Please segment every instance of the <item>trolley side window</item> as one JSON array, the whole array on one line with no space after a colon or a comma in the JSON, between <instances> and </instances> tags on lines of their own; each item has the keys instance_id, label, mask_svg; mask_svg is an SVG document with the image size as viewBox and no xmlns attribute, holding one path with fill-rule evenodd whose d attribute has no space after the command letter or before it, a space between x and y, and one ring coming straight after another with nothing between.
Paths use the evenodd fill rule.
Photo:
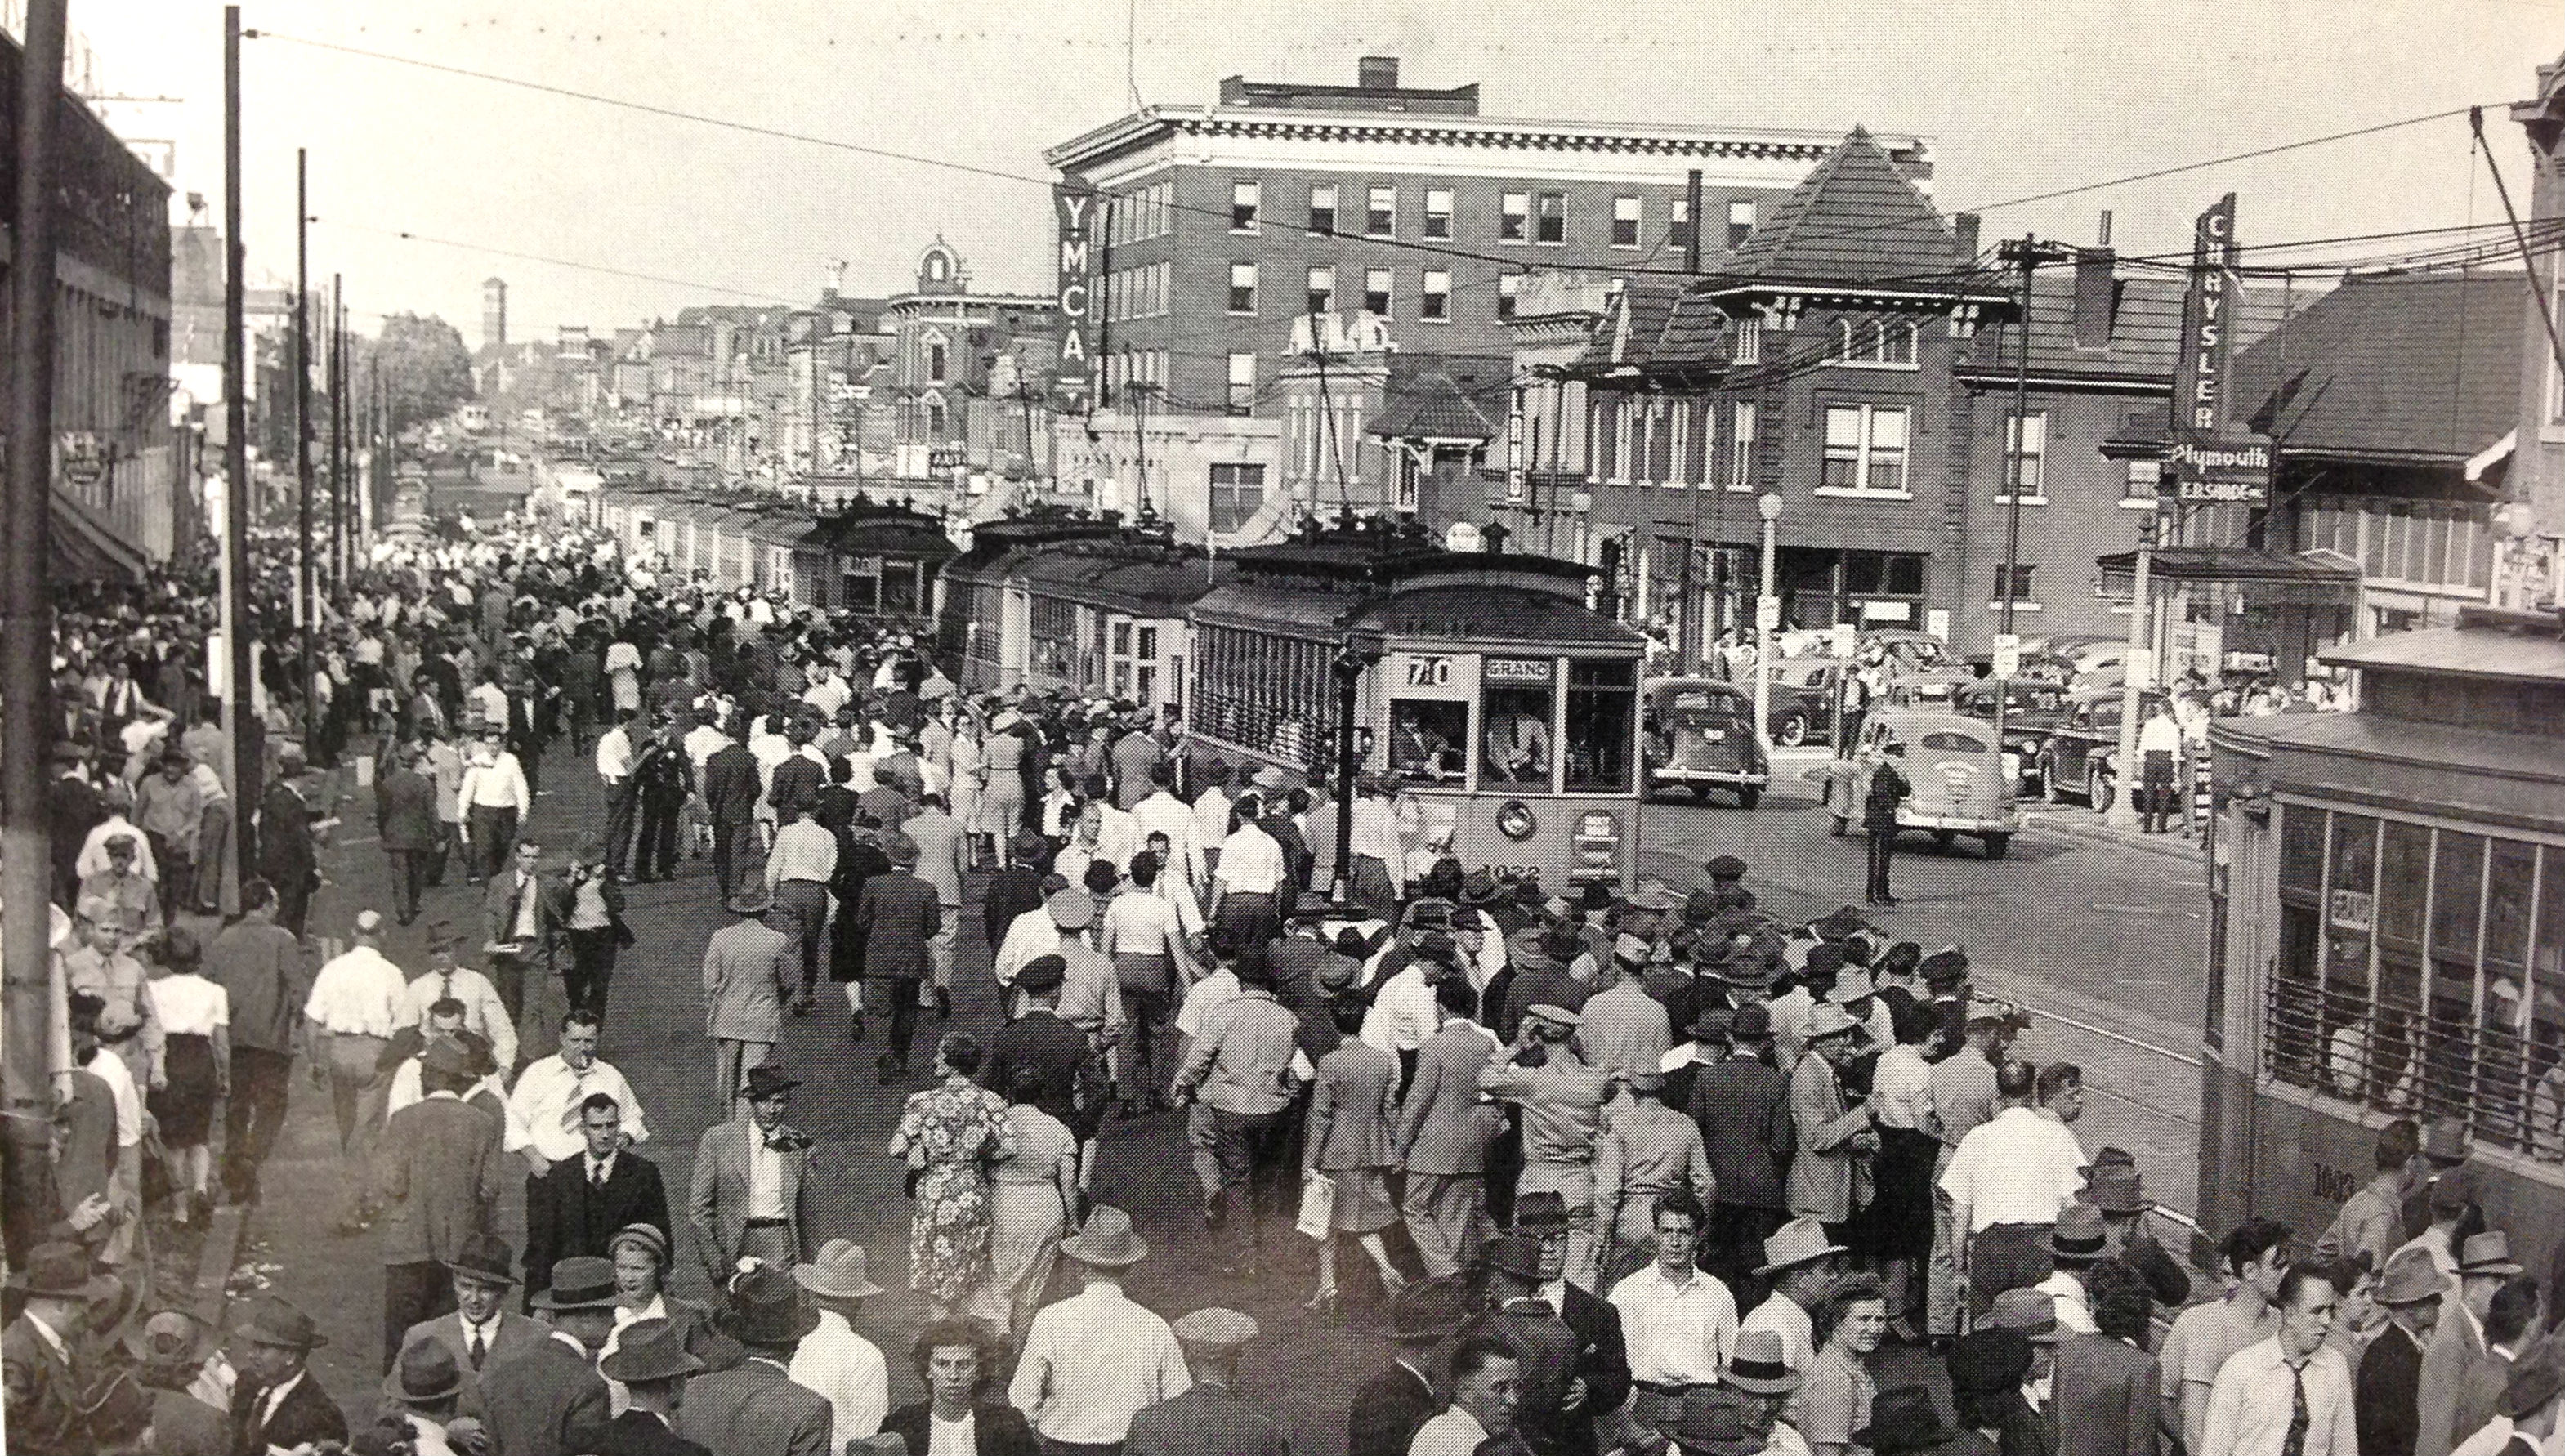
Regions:
<instances>
[{"instance_id":1,"label":"trolley side window","mask_svg":"<svg viewBox=\"0 0 2565 1456\"><path fill-rule=\"evenodd\" d=\"M1463 746L1469 742L1468 703L1392 696L1390 703L1391 730L1389 755L1392 775L1402 784L1453 786L1464 780Z\"/></svg>"},{"instance_id":2,"label":"trolley side window","mask_svg":"<svg viewBox=\"0 0 2565 1456\"><path fill-rule=\"evenodd\" d=\"M1533 791L1546 791L1551 781L1554 758L1552 747L1557 704L1555 660L1488 657L1482 662L1483 702L1479 780L1480 786L1511 785Z\"/></svg>"},{"instance_id":3,"label":"trolley side window","mask_svg":"<svg viewBox=\"0 0 2565 1456\"><path fill-rule=\"evenodd\" d=\"M1579 660L1570 662L1566 704L1566 785L1568 792L1628 792L1634 783L1632 755L1637 689L1636 661Z\"/></svg>"}]
</instances>

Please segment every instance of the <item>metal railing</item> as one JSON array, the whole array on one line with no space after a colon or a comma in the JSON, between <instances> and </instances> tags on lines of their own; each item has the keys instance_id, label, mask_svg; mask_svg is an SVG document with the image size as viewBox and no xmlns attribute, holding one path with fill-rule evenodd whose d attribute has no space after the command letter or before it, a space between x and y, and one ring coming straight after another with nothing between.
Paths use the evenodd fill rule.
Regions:
<instances>
[{"instance_id":1,"label":"metal railing","mask_svg":"<svg viewBox=\"0 0 2565 1456\"><path fill-rule=\"evenodd\" d=\"M2553 1028L2533 1027L2530 1034L2392 996L2380 997L2279 976L2267 985L2262 1070L2275 1080L2357 1107L2422 1119L2456 1116L2482 1143L2565 1163L2565 1049Z\"/></svg>"}]
</instances>

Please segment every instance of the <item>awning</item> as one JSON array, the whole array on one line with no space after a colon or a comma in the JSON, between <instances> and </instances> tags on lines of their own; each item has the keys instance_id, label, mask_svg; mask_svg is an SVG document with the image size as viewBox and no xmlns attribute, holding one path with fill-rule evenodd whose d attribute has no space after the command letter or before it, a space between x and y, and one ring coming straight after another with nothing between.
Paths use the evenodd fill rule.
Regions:
<instances>
[{"instance_id":1,"label":"awning","mask_svg":"<svg viewBox=\"0 0 2565 1456\"><path fill-rule=\"evenodd\" d=\"M2156 549L2150 564L2151 583L2239 587L2245 600L2252 605L2348 605L2355 602L2363 573L2356 562L2324 550L2293 554L2239 547L2185 546ZM2133 591L2135 552L2122 552L2098 557L2104 595L2126 599Z\"/></svg>"},{"instance_id":2,"label":"awning","mask_svg":"<svg viewBox=\"0 0 2565 1456\"><path fill-rule=\"evenodd\" d=\"M58 491L53 494L49 538L51 579L56 582L99 581L137 584L142 582L147 561L142 554L119 539L92 517L80 504Z\"/></svg>"}]
</instances>

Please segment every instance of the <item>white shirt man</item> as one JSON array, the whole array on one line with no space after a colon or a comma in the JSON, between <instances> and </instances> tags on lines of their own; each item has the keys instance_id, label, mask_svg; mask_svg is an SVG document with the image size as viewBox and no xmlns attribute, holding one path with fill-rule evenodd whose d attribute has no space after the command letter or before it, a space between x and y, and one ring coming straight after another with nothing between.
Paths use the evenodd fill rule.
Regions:
<instances>
[{"instance_id":1,"label":"white shirt man","mask_svg":"<svg viewBox=\"0 0 2565 1456\"><path fill-rule=\"evenodd\" d=\"M595 748L594 763L599 779L610 793L626 781L633 771L635 757L629 734L623 723L617 722L599 735Z\"/></svg>"},{"instance_id":2,"label":"white shirt man","mask_svg":"<svg viewBox=\"0 0 2565 1456\"><path fill-rule=\"evenodd\" d=\"M2082 1189L2087 1160L2068 1126L2027 1106L2008 1106L1962 1138L1939 1184L1957 1208L1968 1210L1968 1234L1982 1233L1997 1225L2055 1224L2060 1210Z\"/></svg>"},{"instance_id":3,"label":"white shirt man","mask_svg":"<svg viewBox=\"0 0 2565 1456\"><path fill-rule=\"evenodd\" d=\"M816 1306L817 1324L799 1343L788 1368L793 1382L827 1399L832 1410L831 1450L842 1450L849 1441L861 1440L877 1433L888 1410L887 1364L879 1348L853 1330L842 1313L823 1305Z\"/></svg>"},{"instance_id":4,"label":"white shirt man","mask_svg":"<svg viewBox=\"0 0 2565 1456\"><path fill-rule=\"evenodd\" d=\"M522 819L532 812L531 796L518 759L509 751L484 747L465 770L458 792L459 801L466 811L474 807L497 809L515 808Z\"/></svg>"},{"instance_id":5,"label":"white shirt man","mask_svg":"<svg viewBox=\"0 0 2565 1456\"><path fill-rule=\"evenodd\" d=\"M2222 1365L2213 1385L2201 1456L2282 1456L2300 1388L2310 1420L2300 1449L2303 1456L2357 1456L2352 1379L2343 1353L2318 1342L2309 1353L2291 1360L2286 1316L2282 1332L2239 1350Z\"/></svg>"},{"instance_id":6,"label":"white shirt man","mask_svg":"<svg viewBox=\"0 0 2565 1456\"><path fill-rule=\"evenodd\" d=\"M1043 1309L1034 1319L1007 1397L1024 1412L1046 1444L1118 1445L1126 1439L1132 1414L1191 1389L1191 1375L1167 1321L1125 1297L1118 1285L1090 1274L1080 1294Z\"/></svg>"},{"instance_id":7,"label":"white shirt man","mask_svg":"<svg viewBox=\"0 0 2565 1456\"><path fill-rule=\"evenodd\" d=\"M705 765L711 756L719 751L732 740L715 722L708 720L699 723L684 736L682 745L697 774L699 783Z\"/></svg>"},{"instance_id":8,"label":"white shirt man","mask_svg":"<svg viewBox=\"0 0 2565 1456\"><path fill-rule=\"evenodd\" d=\"M1414 1052L1439 1029L1440 1018L1434 986L1427 981L1427 960L1415 957L1382 984L1361 1027L1360 1037L1366 1044L1391 1053Z\"/></svg>"},{"instance_id":9,"label":"white shirt man","mask_svg":"<svg viewBox=\"0 0 2565 1456\"><path fill-rule=\"evenodd\" d=\"M818 708L823 718L833 720L838 712L852 697L851 687L837 676L833 667L823 662L815 665L813 679L802 695L802 700Z\"/></svg>"},{"instance_id":10,"label":"white shirt man","mask_svg":"<svg viewBox=\"0 0 2565 1456\"><path fill-rule=\"evenodd\" d=\"M333 1034L370 1037L385 1040L417 1019L409 1009L408 983L404 973L373 945L361 942L321 966L306 1001L304 1016Z\"/></svg>"},{"instance_id":11,"label":"white shirt man","mask_svg":"<svg viewBox=\"0 0 2565 1456\"><path fill-rule=\"evenodd\" d=\"M1669 1275L1661 1261L1654 1261L1616 1284L1607 1297L1621 1318L1632 1378L1650 1385L1685 1386L1717 1383L1735 1344L1740 1321L1733 1296L1719 1279L1689 1266L1681 1279Z\"/></svg>"},{"instance_id":12,"label":"white shirt man","mask_svg":"<svg viewBox=\"0 0 2565 1456\"><path fill-rule=\"evenodd\" d=\"M450 964L446 966L430 970L410 982L404 994L404 1025L424 1025L430 1007L440 1000L452 999L465 1007L464 1028L489 1042L493 1060L501 1070L514 1069L520 1038L491 980L477 970Z\"/></svg>"},{"instance_id":13,"label":"white shirt man","mask_svg":"<svg viewBox=\"0 0 2565 1456\"><path fill-rule=\"evenodd\" d=\"M586 1026L584 1047L564 1042L585 1065L577 1066L562 1052L530 1063L507 1099L512 1120L523 1125L529 1146L550 1163L580 1156L585 1146L576 1110L588 1095L601 1092L614 1098L621 1109L621 1129L632 1144L647 1141L649 1134L640 1103L621 1072L593 1055L594 1028Z\"/></svg>"},{"instance_id":14,"label":"white shirt man","mask_svg":"<svg viewBox=\"0 0 2565 1456\"><path fill-rule=\"evenodd\" d=\"M1129 816L1137 826L1139 842L1144 846L1151 835L1162 834L1168 837L1170 864L1163 866L1162 878L1175 877L1198 892L1207 881L1193 810L1162 786L1130 809Z\"/></svg>"},{"instance_id":15,"label":"white shirt man","mask_svg":"<svg viewBox=\"0 0 2565 1456\"><path fill-rule=\"evenodd\" d=\"M1214 879L1225 893L1277 894L1285 877L1286 866L1280 845L1253 822L1243 824L1223 842Z\"/></svg>"}]
</instances>

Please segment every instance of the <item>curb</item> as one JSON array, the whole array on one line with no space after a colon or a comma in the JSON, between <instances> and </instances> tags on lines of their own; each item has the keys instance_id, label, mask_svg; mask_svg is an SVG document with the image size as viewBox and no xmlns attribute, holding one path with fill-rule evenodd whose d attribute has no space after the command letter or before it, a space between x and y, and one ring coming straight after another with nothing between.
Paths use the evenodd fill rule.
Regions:
<instances>
[{"instance_id":1,"label":"curb","mask_svg":"<svg viewBox=\"0 0 2565 1456\"><path fill-rule=\"evenodd\" d=\"M222 1205L215 1208L201 1250L192 1291L193 1314L207 1329L219 1332L225 1329L229 1281L236 1267L247 1226L247 1209L237 1205Z\"/></svg>"},{"instance_id":2,"label":"curb","mask_svg":"<svg viewBox=\"0 0 2565 1456\"><path fill-rule=\"evenodd\" d=\"M2024 816L2024 830L2098 845L2132 849L2168 858L2197 863L2204 859L2204 848L2199 843L2180 835L2150 836L2057 819L2034 812Z\"/></svg>"}]
</instances>

